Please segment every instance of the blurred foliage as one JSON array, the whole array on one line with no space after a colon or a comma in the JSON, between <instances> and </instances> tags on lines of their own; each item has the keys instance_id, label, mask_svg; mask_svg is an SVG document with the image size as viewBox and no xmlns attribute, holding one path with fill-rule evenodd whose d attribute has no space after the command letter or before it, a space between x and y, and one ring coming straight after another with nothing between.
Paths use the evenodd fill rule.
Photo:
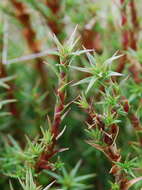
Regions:
<instances>
[{"instance_id":1,"label":"blurred foliage","mask_svg":"<svg viewBox=\"0 0 142 190\"><path fill-rule=\"evenodd\" d=\"M141 178L142 174L142 85L142 37L141 33L142 17L140 0L113 0L109 1L85 0L4 0L0 2L0 119L0 188L4 190L49 190L81 190L85 189L106 190L124 190L112 171L114 165L121 172L122 176L127 178L127 186L125 190L140 190L142 186ZM110 159L107 150L111 147L116 146L121 160ZM59 128L56 135L54 129Z\"/></svg>"}]
</instances>

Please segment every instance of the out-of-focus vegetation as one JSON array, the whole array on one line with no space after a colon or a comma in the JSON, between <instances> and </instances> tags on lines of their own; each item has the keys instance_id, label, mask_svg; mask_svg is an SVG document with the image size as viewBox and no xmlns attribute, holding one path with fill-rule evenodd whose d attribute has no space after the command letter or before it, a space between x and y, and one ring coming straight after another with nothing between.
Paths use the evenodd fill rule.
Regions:
<instances>
[{"instance_id":1,"label":"out-of-focus vegetation","mask_svg":"<svg viewBox=\"0 0 142 190\"><path fill-rule=\"evenodd\" d=\"M0 7L0 121L0 188L4 190L79 190L87 189L94 190L140 190L142 186L142 67L142 38L141 34L142 26L141 0L135 0L42 0L0 0Z\"/></svg>"}]
</instances>

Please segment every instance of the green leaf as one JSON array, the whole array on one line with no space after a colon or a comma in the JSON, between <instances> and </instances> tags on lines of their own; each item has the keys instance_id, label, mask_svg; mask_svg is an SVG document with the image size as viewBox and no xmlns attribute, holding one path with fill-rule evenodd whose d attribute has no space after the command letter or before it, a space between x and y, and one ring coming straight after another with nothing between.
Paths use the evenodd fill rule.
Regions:
<instances>
[{"instance_id":1,"label":"green leaf","mask_svg":"<svg viewBox=\"0 0 142 190\"><path fill-rule=\"evenodd\" d=\"M85 180L90 178L95 177L95 174L87 174L89 175L80 176L75 178L75 181L78 182Z\"/></svg>"},{"instance_id":2,"label":"green leaf","mask_svg":"<svg viewBox=\"0 0 142 190\"><path fill-rule=\"evenodd\" d=\"M11 100L6 100L0 101L0 109L6 104L13 103L17 101L18 100L13 99Z\"/></svg>"},{"instance_id":3,"label":"green leaf","mask_svg":"<svg viewBox=\"0 0 142 190\"><path fill-rule=\"evenodd\" d=\"M14 190L12 184L10 180L9 184L10 186L10 190Z\"/></svg>"},{"instance_id":4,"label":"green leaf","mask_svg":"<svg viewBox=\"0 0 142 190\"><path fill-rule=\"evenodd\" d=\"M77 56L91 51L93 50L87 49L83 50L79 50L72 53L70 54L73 55Z\"/></svg>"},{"instance_id":5,"label":"green leaf","mask_svg":"<svg viewBox=\"0 0 142 190\"><path fill-rule=\"evenodd\" d=\"M117 72L109 71L108 77L109 76L125 76L122 74Z\"/></svg>"},{"instance_id":6,"label":"green leaf","mask_svg":"<svg viewBox=\"0 0 142 190\"><path fill-rule=\"evenodd\" d=\"M70 68L83 72L91 73L89 69L87 68L78 67L74 66L70 66Z\"/></svg>"},{"instance_id":7,"label":"green leaf","mask_svg":"<svg viewBox=\"0 0 142 190\"><path fill-rule=\"evenodd\" d=\"M12 114L9 112L2 112L1 114L0 112L0 117L9 116Z\"/></svg>"},{"instance_id":8,"label":"green leaf","mask_svg":"<svg viewBox=\"0 0 142 190\"><path fill-rule=\"evenodd\" d=\"M116 56L117 52L113 55L113 56L105 61L106 66L107 65L112 64L113 61L118 59L124 55L120 55Z\"/></svg>"},{"instance_id":9,"label":"green leaf","mask_svg":"<svg viewBox=\"0 0 142 190\"><path fill-rule=\"evenodd\" d=\"M96 65L96 61L94 57L88 52L86 54L90 64L93 66Z\"/></svg>"},{"instance_id":10,"label":"green leaf","mask_svg":"<svg viewBox=\"0 0 142 190\"><path fill-rule=\"evenodd\" d=\"M47 186L42 190L49 190L49 188L57 181L55 180L52 182Z\"/></svg>"},{"instance_id":11,"label":"green leaf","mask_svg":"<svg viewBox=\"0 0 142 190\"><path fill-rule=\"evenodd\" d=\"M61 176L60 176L53 172L45 170L45 174L46 173L51 176L58 180L62 180Z\"/></svg>"},{"instance_id":12,"label":"green leaf","mask_svg":"<svg viewBox=\"0 0 142 190\"><path fill-rule=\"evenodd\" d=\"M63 48L63 46L58 39L55 34L51 34L51 36L53 40L57 46L59 51L61 51Z\"/></svg>"},{"instance_id":13,"label":"green leaf","mask_svg":"<svg viewBox=\"0 0 142 190\"><path fill-rule=\"evenodd\" d=\"M84 79L83 79L72 85L72 86L81 85L79 84L89 83L89 81L90 81L92 77L88 77Z\"/></svg>"},{"instance_id":14,"label":"green leaf","mask_svg":"<svg viewBox=\"0 0 142 190\"><path fill-rule=\"evenodd\" d=\"M92 87L95 83L97 80L97 78L96 77L92 77L92 79L91 79L89 84L85 93L87 94Z\"/></svg>"},{"instance_id":15,"label":"green leaf","mask_svg":"<svg viewBox=\"0 0 142 190\"><path fill-rule=\"evenodd\" d=\"M78 161L76 165L72 170L70 174L72 177L75 177L76 173L77 175L78 170L81 165L81 161L82 163L81 159L80 161Z\"/></svg>"},{"instance_id":16,"label":"green leaf","mask_svg":"<svg viewBox=\"0 0 142 190\"><path fill-rule=\"evenodd\" d=\"M78 41L78 38L76 41L75 39L77 28L79 26L76 26L69 39L66 44L70 49L72 52L72 50Z\"/></svg>"}]
</instances>

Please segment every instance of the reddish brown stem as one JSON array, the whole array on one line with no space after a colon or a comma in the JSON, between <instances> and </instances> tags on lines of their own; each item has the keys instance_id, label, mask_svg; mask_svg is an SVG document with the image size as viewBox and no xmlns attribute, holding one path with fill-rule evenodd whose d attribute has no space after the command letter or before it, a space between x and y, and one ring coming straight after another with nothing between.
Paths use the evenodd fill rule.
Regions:
<instances>
[{"instance_id":1,"label":"reddish brown stem","mask_svg":"<svg viewBox=\"0 0 142 190\"><path fill-rule=\"evenodd\" d=\"M31 25L30 19L30 15L29 15L25 6L23 3L19 2L16 0L11 0L11 2L15 8L16 10L16 14L17 18L23 26L23 33L26 40L30 49L33 53L39 53L41 48L40 47L40 46L36 39L36 34ZM42 58L37 58L36 61L36 69L39 73L41 78L42 87L45 92L47 89L47 73L45 71L44 64Z\"/></svg>"},{"instance_id":2,"label":"reddish brown stem","mask_svg":"<svg viewBox=\"0 0 142 190\"><path fill-rule=\"evenodd\" d=\"M130 46L131 48L135 50L137 50L137 37L138 35L139 25L137 16L137 12L135 4L135 0L131 0L130 3L131 17L131 22L133 27L131 31L130 32L130 37L131 35L130 41L131 39Z\"/></svg>"},{"instance_id":3,"label":"reddish brown stem","mask_svg":"<svg viewBox=\"0 0 142 190\"><path fill-rule=\"evenodd\" d=\"M112 164L112 169L111 167L110 173L114 176L115 180L115 183L119 184L120 190L124 190L126 187L128 181L127 176L125 176L121 169L116 163L117 162L121 162L121 157L120 150L117 148L116 141L118 134L119 130L119 126L118 126L115 124L111 124L110 126L106 126L104 122L103 121L103 115L96 113L94 109L90 104L87 109L86 109L83 110L88 113L89 119L87 122L87 124L89 120L89 128L87 129L92 129L96 130L97 129L101 132L102 136L100 136L99 143L96 141L95 143L95 140L87 141L87 143L99 150L102 151ZM119 103L120 105L121 103L123 107L126 113L127 112L129 111L129 105L127 99L124 97L122 97ZM117 111L115 111L117 117ZM101 141L101 145L100 143Z\"/></svg>"},{"instance_id":4,"label":"reddish brown stem","mask_svg":"<svg viewBox=\"0 0 142 190\"><path fill-rule=\"evenodd\" d=\"M48 18L48 21L47 22L50 28L55 35L59 37L60 33L61 35L63 24L59 22L60 17L59 19L60 4L60 0L46 0L46 4L50 9L54 17L55 18Z\"/></svg>"},{"instance_id":5,"label":"reddish brown stem","mask_svg":"<svg viewBox=\"0 0 142 190\"><path fill-rule=\"evenodd\" d=\"M125 0L120 0L121 8L122 6L121 11L121 24L123 29L121 30L123 30L122 33L122 46L123 50L127 50L129 46L129 30L127 28L127 16L125 4ZM120 62L117 69L118 70L116 71L121 73L124 69L127 59L127 57L125 54L120 60Z\"/></svg>"},{"instance_id":6,"label":"reddish brown stem","mask_svg":"<svg viewBox=\"0 0 142 190\"><path fill-rule=\"evenodd\" d=\"M53 120L52 132L54 136L54 138L56 138L59 132L59 127L61 123L61 119L62 113L64 109L65 100L66 94L64 90L62 90L62 88L66 82L66 74L63 72L61 72L60 75L60 82L59 87L57 91L57 96L59 99L59 100L56 105L55 107L54 122Z\"/></svg>"},{"instance_id":7,"label":"reddish brown stem","mask_svg":"<svg viewBox=\"0 0 142 190\"><path fill-rule=\"evenodd\" d=\"M131 0L130 2L131 14L131 20L133 25L135 29L139 29L139 24L138 20L136 7L135 4L135 0Z\"/></svg>"},{"instance_id":8,"label":"reddish brown stem","mask_svg":"<svg viewBox=\"0 0 142 190\"><path fill-rule=\"evenodd\" d=\"M121 13L121 23L123 28L122 35L122 46L123 50L127 50L129 46L130 47L135 50L137 50L137 46L138 36L139 25L138 21L137 12L135 4L135 0L131 0L129 4L130 5L131 17L131 21L133 28L130 30L126 29L128 20L127 19L126 8L124 4L125 4L125 0L120 0L121 6L122 6ZM122 72L125 66L127 60L127 56L125 55L120 59L120 63L117 69L118 72ZM135 72L134 70L133 74ZM135 71L134 67L133 68Z\"/></svg>"},{"instance_id":9,"label":"reddish brown stem","mask_svg":"<svg viewBox=\"0 0 142 190\"><path fill-rule=\"evenodd\" d=\"M131 111L129 103L126 97L124 95L121 100L121 103L125 112L128 113L128 117L134 129L138 134L138 137L139 145L142 146L142 140L141 133L142 129L141 124L139 119L134 112Z\"/></svg>"},{"instance_id":10,"label":"reddish brown stem","mask_svg":"<svg viewBox=\"0 0 142 190\"><path fill-rule=\"evenodd\" d=\"M109 127L110 129L110 131L104 133L104 138L102 139L105 144L107 145L103 146L102 146L95 144L88 143L104 153L107 157L112 163L112 167L110 171L110 172L115 178L115 182L120 185L120 189L123 190L128 180L127 179L122 173L121 168L117 166L118 165L114 163L116 162L120 162L121 161L121 157L120 152L117 147L114 139L117 137L118 133L118 126L114 124L113 124ZM89 126L92 126L92 128L97 128L101 131L105 131L106 129L106 127L101 118L98 114L94 114L94 110L93 113L91 110L93 109L89 109L88 113L90 117L91 119L92 118L92 122L93 123ZM93 119L92 117L94 117ZM95 124L94 122L95 120Z\"/></svg>"},{"instance_id":11,"label":"reddish brown stem","mask_svg":"<svg viewBox=\"0 0 142 190\"><path fill-rule=\"evenodd\" d=\"M82 38L82 42L83 46L87 49L96 49L94 50L98 53L102 53L101 35L100 34L96 29L96 16L94 13L93 18L93 20L92 18L90 22L85 25L83 31L81 33Z\"/></svg>"},{"instance_id":12,"label":"reddish brown stem","mask_svg":"<svg viewBox=\"0 0 142 190\"><path fill-rule=\"evenodd\" d=\"M47 169L51 168L51 163L49 161L58 151L59 150L55 150L56 140L57 142L57 137L59 133L59 129L61 124L61 120L63 109L64 111L65 103L66 93L64 89L63 91L63 88L67 81L67 77L65 72L63 71L61 71L60 74L60 79L58 88L56 93L57 101L55 107L54 117L51 130L52 137L53 135L52 143L47 147L46 148L41 155L36 165L36 168L37 172L41 171L43 169Z\"/></svg>"},{"instance_id":13,"label":"reddish brown stem","mask_svg":"<svg viewBox=\"0 0 142 190\"><path fill-rule=\"evenodd\" d=\"M132 76L134 80L137 84L140 84L142 82L142 78L140 78L140 73L142 72L141 69L137 68L137 65L131 65L133 66L129 67L129 70L132 74Z\"/></svg>"},{"instance_id":14,"label":"reddish brown stem","mask_svg":"<svg viewBox=\"0 0 142 190\"><path fill-rule=\"evenodd\" d=\"M99 33L98 32L91 29L84 29L84 31L82 33L82 40L83 46L87 49L93 49L98 53L102 53L102 47L100 38L101 38Z\"/></svg>"}]
</instances>

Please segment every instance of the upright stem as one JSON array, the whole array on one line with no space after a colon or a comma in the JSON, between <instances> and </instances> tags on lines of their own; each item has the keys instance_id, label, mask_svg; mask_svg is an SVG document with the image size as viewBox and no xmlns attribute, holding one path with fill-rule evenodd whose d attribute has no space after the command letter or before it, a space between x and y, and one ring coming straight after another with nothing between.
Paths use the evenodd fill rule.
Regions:
<instances>
[{"instance_id":1,"label":"upright stem","mask_svg":"<svg viewBox=\"0 0 142 190\"><path fill-rule=\"evenodd\" d=\"M9 104L8 107L9 105L9 110L11 114L17 118L19 118L19 110L17 108L16 103L12 102L14 103ZM3 62L2 56L1 55L0 62L0 78L4 78L8 76L7 73L6 67L5 66ZM7 98L10 99L14 99L14 84L10 82L7 82L7 83L9 87L9 89L7 89ZM3 51L4 46L3 41L2 39L4 38L4 34L1 34L0 38L1 38L0 50Z\"/></svg>"},{"instance_id":2,"label":"upright stem","mask_svg":"<svg viewBox=\"0 0 142 190\"><path fill-rule=\"evenodd\" d=\"M66 94L65 85L67 82L66 67L63 63L59 63L63 66L60 68L60 72L59 83L58 88L56 92L56 103L55 107L53 123L52 122L51 132L53 139L52 138L52 143L47 147L46 148L41 155L39 159L39 160L36 165L36 169L37 171L41 171L43 169L51 169L52 167L50 166L49 159L53 156L59 151L54 149L56 148L55 147L58 135L59 135L59 129L61 124L62 118L62 112L64 111L65 105Z\"/></svg>"},{"instance_id":3,"label":"upright stem","mask_svg":"<svg viewBox=\"0 0 142 190\"><path fill-rule=\"evenodd\" d=\"M130 3L131 18L131 22L133 27L131 31L130 32L131 39L130 37L131 41L131 44L130 45L132 49L137 50L137 44L138 36L139 24L137 16L137 12L135 4L135 0L131 0Z\"/></svg>"},{"instance_id":4,"label":"upright stem","mask_svg":"<svg viewBox=\"0 0 142 190\"><path fill-rule=\"evenodd\" d=\"M30 15L29 15L25 6L22 2L18 2L17 0L10 0L14 7L15 7L16 11L17 18L23 26L24 27L23 32L25 38L30 49L33 53L39 53L40 51L40 46L38 42L36 40L36 34L32 27L30 20ZM36 69L39 73L41 78L42 87L45 92L47 89L47 73L45 71L44 64L42 58L36 58L36 66L35 64Z\"/></svg>"},{"instance_id":5,"label":"upright stem","mask_svg":"<svg viewBox=\"0 0 142 190\"><path fill-rule=\"evenodd\" d=\"M123 50L127 50L129 46L130 47L134 50L137 50L137 44L138 36L139 24L138 20L136 7L135 4L135 0L131 0L129 4L130 5L131 19L132 27L134 28L128 30L127 27L128 20L127 17L126 9L125 0L120 0L121 6L121 23L123 28L122 35L122 46ZM120 64L117 69L118 72L122 72L125 66L126 60L127 62L127 57L125 54L120 60ZM131 66L131 70L135 72L136 68L135 67L137 66L133 66L132 68Z\"/></svg>"},{"instance_id":6,"label":"upright stem","mask_svg":"<svg viewBox=\"0 0 142 190\"><path fill-rule=\"evenodd\" d=\"M127 50L129 46L129 30L127 28L127 21L128 23L127 16L125 2L125 0L120 0L121 8L121 17L122 33L122 46L123 50ZM117 69L117 71L121 73L123 70L125 66L125 64L127 60L127 56L125 55L120 59L120 63Z\"/></svg>"},{"instance_id":7,"label":"upright stem","mask_svg":"<svg viewBox=\"0 0 142 190\"><path fill-rule=\"evenodd\" d=\"M50 28L55 35L59 37L60 33L61 35L62 29L63 24L59 22L59 18L60 4L60 0L46 0L46 4L50 9L54 17L55 18L48 18L47 22Z\"/></svg>"},{"instance_id":8,"label":"upright stem","mask_svg":"<svg viewBox=\"0 0 142 190\"><path fill-rule=\"evenodd\" d=\"M103 138L102 140L105 145L101 145L90 141L87 141L87 143L99 150L103 152L112 164L112 169L111 167L110 173L114 176L115 180L116 183L119 184L120 190L124 190L126 185L128 181L127 177L123 174L121 168L118 166L117 166L116 162L120 162L121 160L121 155L119 150L117 147L116 143L116 139L118 135L119 129L119 127L115 124L110 125L107 129L101 117L101 115L97 114L94 109L93 109L90 105L88 109L85 109L85 112L87 112L90 118L90 122L89 125L91 128L92 129L99 129L102 134L103 134ZM108 129L110 130L107 130Z\"/></svg>"},{"instance_id":9,"label":"upright stem","mask_svg":"<svg viewBox=\"0 0 142 190\"><path fill-rule=\"evenodd\" d=\"M94 19L90 21L90 22L86 24L83 31L82 32L82 42L83 46L87 49L93 49L98 53L102 53L102 51L101 36L99 32L95 30L96 26L95 25L97 24L95 18L96 17L94 14Z\"/></svg>"},{"instance_id":10,"label":"upright stem","mask_svg":"<svg viewBox=\"0 0 142 190\"><path fill-rule=\"evenodd\" d=\"M57 90L57 101L55 107L54 119L52 129L52 133L54 134L54 138L56 138L58 136L59 132L59 127L61 123L61 119L62 113L64 109L65 104L66 92L64 88L64 86L67 82L67 76L65 71L63 70L61 70L60 73L59 86Z\"/></svg>"}]
</instances>

